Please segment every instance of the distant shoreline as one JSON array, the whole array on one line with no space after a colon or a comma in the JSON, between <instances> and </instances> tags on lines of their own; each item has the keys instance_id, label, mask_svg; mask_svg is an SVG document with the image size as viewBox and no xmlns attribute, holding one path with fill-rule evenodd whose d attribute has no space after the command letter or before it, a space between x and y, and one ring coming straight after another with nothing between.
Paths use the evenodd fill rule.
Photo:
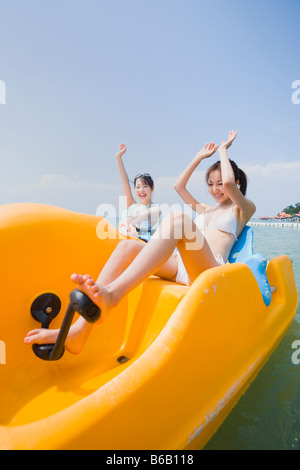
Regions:
<instances>
[{"instance_id":1,"label":"distant shoreline","mask_svg":"<svg viewBox=\"0 0 300 470\"><path fill-rule=\"evenodd\" d=\"M266 221L258 220L260 221L252 220L249 223L248 221L248 225L253 227L254 226L274 227L283 228L281 227L296 228L300 229L300 222L284 221Z\"/></svg>"}]
</instances>

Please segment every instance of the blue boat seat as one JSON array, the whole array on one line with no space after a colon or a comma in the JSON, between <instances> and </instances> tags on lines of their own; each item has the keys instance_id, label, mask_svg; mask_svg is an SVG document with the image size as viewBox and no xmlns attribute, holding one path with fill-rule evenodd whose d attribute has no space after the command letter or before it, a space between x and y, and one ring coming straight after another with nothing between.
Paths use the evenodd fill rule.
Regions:
<instances>
[{"instance_id":1,"label":"blue boat seat","mask_svg":"<svg viewBox=\"0 0 300 470\"><path fill-rule=\"evenodd\" d=\"M229 262L232 263L238 262L246 264L251 270L255 277L260 289L264 301L266 306L269 306L271 302L271 297L272 297L270 285L268 280L266 272L267 266L267 260L262 254L258 253L253 254L253 230L250 226L246 226L240 235L238 239L233 247L229 256Z\"/></svg>"}]
</instances>

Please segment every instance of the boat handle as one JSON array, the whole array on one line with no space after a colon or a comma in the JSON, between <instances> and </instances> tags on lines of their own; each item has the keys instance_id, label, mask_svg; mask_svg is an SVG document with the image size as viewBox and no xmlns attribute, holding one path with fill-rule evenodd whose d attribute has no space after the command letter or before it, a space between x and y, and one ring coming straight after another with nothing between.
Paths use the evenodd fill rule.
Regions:
<instances>
[{"instance_id":1,"label":"boat handle","mask_svg":"<svg viewBox=\"0 0 300 470\"><path fill-rule=\"evenodd\" d=\"M70 301L55 344L33 344L32 349L36 356L45 361L57 361L64 355L65 349L64 345L72 323L75 313L78 312L88 323L96 323L102 314L98 306L94 304L86 294L75 288L69 295ZM37 320L42 322L42 328L49 328L50 322L58 315L60 308L60 302L58 298L55 294L43 294L43 296L48 296L48 298L40 296L33 302L31 309L32 316ZM43 307L42 311L38 312L36 307L38 304L43 303ZM53 310L53 303L55 303L56 308ZM46 302L49 298L49 303L45 306Z\"/></svg>"}]
</instances>

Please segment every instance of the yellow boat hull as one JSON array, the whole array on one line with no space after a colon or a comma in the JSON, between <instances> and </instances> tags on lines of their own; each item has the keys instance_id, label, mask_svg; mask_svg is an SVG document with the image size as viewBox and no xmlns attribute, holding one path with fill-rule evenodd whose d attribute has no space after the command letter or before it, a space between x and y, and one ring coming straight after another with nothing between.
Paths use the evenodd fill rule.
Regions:
<instances>
[{"instance_id":1,"label":"yellow boat hull","mask_svg":"<svg viewBox=\"0 0 300 470\"><path fill-rule=\"evenodd\" d=\"M270 283L277 287L270 306L266 307L254 276L247 266L239 263L213 268L200 275L190 288L152 277L136 289L113 310L107 320L94 328L85 350L77 356L66 353L58 362L44 362L35 356L31 348L24 344L24 337L29 330L40 327L30 314L31 303L42 293L52 292L62 300L62 310L49 327L59 328L69 301L68 294L75 287L70 280L71 272L90 273L95 278L121 238L109 224L107 230L111 237L105 240L99 239L99 225L105 222L99 217L79 214L55 207L32 204L14 204L0 207L1 279L0 341L5 347L5 361L0 362L0 449L200 449L205 445L254 378L287 330L296 312L297 294L291 261L284 255L270 261L267 272ZM122 355L130 360L122 364L117 361Z\"/></svg>"}]
</instances>

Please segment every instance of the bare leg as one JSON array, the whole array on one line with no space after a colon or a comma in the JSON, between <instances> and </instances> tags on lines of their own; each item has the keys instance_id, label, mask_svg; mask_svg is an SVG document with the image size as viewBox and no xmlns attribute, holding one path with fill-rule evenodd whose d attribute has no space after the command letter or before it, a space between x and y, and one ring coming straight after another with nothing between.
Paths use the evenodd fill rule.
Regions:
<instances>
[{"instance_id":1,"label":"bare leg","mask_svg":"<svg viewBox=\"0 0 300 470\"><path fill-rule=\"evenodd\" d=\"M98 278L97 283L88 275L82 276L74 274L70 277L78 288L87 294L95 304L99 306L102 312L102 319L108 314L111 308L115 307L122 298L152 274L159 274L171 279L176 275L177 265L172 255L177 245L189 275L192 281L204 270L218 265L209 247L202 234L188 216L180 212L172 213L163 220L159 228L148 244L143 245L139 242L126 246L126 250L123 245L124 253L120 256L121 247L113 253L110 259ZM71 328L65 345L70 352L77 353L81 351L92 328L84 319L80 318ZM24 341L28 344L52 342L57 338L58 330L50 330L49 341L45 341L46 330L34 330L28 334ZM127 248L131 254L124 255Z\"/></svg>"},{"instance_id":2,"label":"bare leg","mask_svg":"<svg viewBox=\"0 0 300 470\"><path fill-rule=\"evenodd\" d=\"M120 242L103 268L96 282L98 284L104 286L108 285L120 276L140 252L145 249L146 245L145 243L134 240L125 240ZM173 254L170 257L154 274L165 279L171 280L175 280L177 272L178 264L176 258Z\"/></svg>"},{"instance_id":3,"label":"bare leg","mask_svg":"<svg viewBox=\"0 0 300 470\"><path fill-rule=\"evenodd\" d=\"M134 258L142 249L144 247L144 243L134 240L124 240L126 241L120 242L103 269L99 277L100 282L105 285L112 281L121 274L122 271L127 268L130 263ZM66 349L70 352L74 354L80 353L88 338L92 329L92 325L87 322L84 318L80 317L71 327L65 344ZM25 343L29 345L34 344L48 344L55 343L59 333L60 329L44 329L40 328L28 332L24 340ZM73 275L73 279L79 289L86 292L85 286L85 282L92 278L88 275L83 276Z\"/></svg>"},{"instance_id":4,"label":"bare leg","mask_svg":"<svg viewBox=\"0 0 300 470\"><path fill-rule=\"evenodd\" d=\"M100 274L96 282L104 286L110 283L118 277L130 264L133 260L140 252L144 248L146 244L142 241L132 240L124 240L119 243L102 269Z\"/></svg>"},{"instance_id":5,"label":"bare leg","mask_svg":"<svg viewBox=\"0 0 300 470\"><path fill-rule=\"evenodd\" d=\"M199 274L207 269L218 265L211 250L202 233L196 226L189 216L180 212L174 212L165 217L159 228L143 250L133 261L123 273L108 286L108 290L111 295L111 304L116 305L122 297L127 294L152 274L160 270L173 253L176 245L178 248L191 280L195 280Z\"/></svg>"},{"instance_id":6,"label":"bare leg","mask_svg":"<svg viewBox=\"0 0 300 470\"><path fill-rule=\"evenodd\" d=\"M105 286L114 280L126 269L141 250L145 247L145 243L134 240L125 240L119 243L98 277L97 284ZM73 354L77 354L81 352L88 338L93 326L81 317L71 326L65 345L66 349ZM55 343L60 330L36 329L29 332L26 336L24 342L29 345L34 344L44 344ZM174 279L177 271L177 260L172 256L156 274L167 279ZM86 282L94 284L89 275L81 276L74 274L72 279L77 285L79 289L88 294L89 290L86 287Z\"/></svg>"},{"instance_id":7,"label":"bare leg","mask_svg":"<svg viewBox=\"0 0 300 470\"><path fill-rule=\"evenodd\" d=\"M218 265L208 245L201 232L187 215L180 212L175 212L166 217L162 222L158 230L141 252L137 255L127 269L120 274L120 276L105 286L96 283L90 278L81 286L94 303L98 305L105 316L126 295L152 274L158 272L170 258L176 246L177 245L187 269L189 276L192 281L202 272L207 269ZM72 280L77 284L77 280L72 276Z\"/></svg>"}]
</instances>

